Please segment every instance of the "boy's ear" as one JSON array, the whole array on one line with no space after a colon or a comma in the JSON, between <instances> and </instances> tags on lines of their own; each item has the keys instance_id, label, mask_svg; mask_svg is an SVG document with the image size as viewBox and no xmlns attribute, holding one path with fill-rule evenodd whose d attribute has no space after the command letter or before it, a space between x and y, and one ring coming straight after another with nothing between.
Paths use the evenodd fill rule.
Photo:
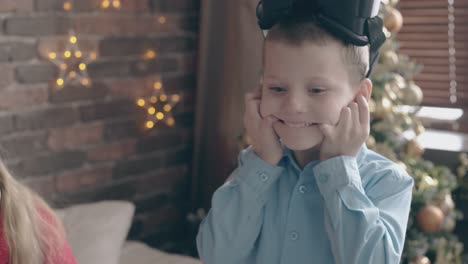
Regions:
<instances>
[{"instance_id":1,"label":"boy's ear","mask_svg":"<svg viewBox=\"0 0 468 264\"><path fill-rule=\"evenodd\" d=\"M365 78L367 79L362 80L359 85L359 90L356 95L356 97L360 95L364 96L365 99L369 102L371 97L373 85L371 80L369 78Z\"/></svg>"}]
</instances>

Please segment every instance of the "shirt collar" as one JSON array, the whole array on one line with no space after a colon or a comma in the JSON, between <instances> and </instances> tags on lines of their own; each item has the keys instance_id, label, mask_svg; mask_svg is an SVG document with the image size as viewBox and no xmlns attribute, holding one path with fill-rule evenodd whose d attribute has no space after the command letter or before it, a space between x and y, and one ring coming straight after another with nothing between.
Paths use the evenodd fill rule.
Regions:
<instances>
[{"instance_id":1,"label":"shirt collar","mask_svg":"<svg viewBox=\"0 0 468 264\"><path fill-rule=\"evenodd\" d=\"M365 143L363 143L357 155L356 160L357 162L359 167L361 166L365 159L367 155L368 149ZM293 155L293 151L289 149L285 146L282 143L283 154L282 159L288 158L291 163L295 164L295 160ZM315 162L317 161L313 161L311 162Z\"/></svg>"}]
</instances>

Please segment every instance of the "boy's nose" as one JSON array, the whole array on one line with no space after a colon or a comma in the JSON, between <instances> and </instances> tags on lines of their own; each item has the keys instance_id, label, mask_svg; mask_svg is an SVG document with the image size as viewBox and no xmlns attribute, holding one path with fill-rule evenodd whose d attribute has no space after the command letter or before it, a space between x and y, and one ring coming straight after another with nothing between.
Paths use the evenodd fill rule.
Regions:
<instances>
[{"instance_id":1,"label":"boy's nose","mask_svg":"<svg viewBox=\"0 0 468 264\"><path fill-rule=\"evenodd\" d=\"M285 103L284 108L283 108L286 112L291 113L303 113L307 112L307 103L305 100L304 96L294 95L296 96L293 95L289 96Z\"/></svg>"}]
</instances>

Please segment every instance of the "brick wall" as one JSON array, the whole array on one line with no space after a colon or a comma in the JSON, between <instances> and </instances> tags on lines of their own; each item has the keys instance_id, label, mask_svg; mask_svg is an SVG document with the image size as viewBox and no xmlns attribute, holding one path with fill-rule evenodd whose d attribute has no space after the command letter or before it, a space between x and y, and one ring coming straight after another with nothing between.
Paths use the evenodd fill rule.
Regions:
<instances>
[{"instance_id":1,"label":"brick wall","mask_svg":"<svg viewBox=\"0 0 468 264\"><path fill-rule=\"evenodd\" d=\"M16 177L22 180L57 206L107 199L124 199L136 202L137 210L130 237L144 240L152 245L171 250L184 233L183 225L190 196L190 176L193 123L193 106L198 28L199 0L121 0L121 10L100 10L100 0L75 0L73 12L67 13L62 9L63 0L2 0L0 6L0 115L0 144L3 158ZM47 60L47 52L63 43L70 28L74 28L81 46L97 53L97 60L87 66L93 85L87 88L69 84L59 91L52 85L58 74L57 67ZM146 114L134 104L136 96L152 94L146 82L156 74L161 74L167 92L180 94L183 101L174 110L176 125L173 129L158 123L152 131L142 129ZM158 55L155 60L147 60L142 57L146 49L154 49ZM166 17L166 23L160 24L160 16Z\"/></svg>"}]
</instances>

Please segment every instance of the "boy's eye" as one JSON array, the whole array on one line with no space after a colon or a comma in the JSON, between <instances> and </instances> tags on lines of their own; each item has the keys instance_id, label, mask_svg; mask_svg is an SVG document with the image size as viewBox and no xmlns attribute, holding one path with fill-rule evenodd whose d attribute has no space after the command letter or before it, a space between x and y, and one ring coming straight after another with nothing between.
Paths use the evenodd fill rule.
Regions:
<instances>
[{"instance_id":1,"label":"boy's eye","mask_svg":"<svg viewBox=\"0 0 468 264\"><path fill-rule=\"evenodd\" d=\"M270 91L277 93L281 93L286 91L286 89L282 87L276 86L278 87L272 87L268 88L270 89Z\"/></svg>"},{"instance_id":2,"label":"boy's eye","mask_svg":"<svg viewBox=\"0 0 468 264\"><path fill-rule=\"evenodd\" d=\"M321 88L310 88L309 91L310 92L314 94L318 94L324 92L325 90Z\"/></svg>"}]
</instances>

